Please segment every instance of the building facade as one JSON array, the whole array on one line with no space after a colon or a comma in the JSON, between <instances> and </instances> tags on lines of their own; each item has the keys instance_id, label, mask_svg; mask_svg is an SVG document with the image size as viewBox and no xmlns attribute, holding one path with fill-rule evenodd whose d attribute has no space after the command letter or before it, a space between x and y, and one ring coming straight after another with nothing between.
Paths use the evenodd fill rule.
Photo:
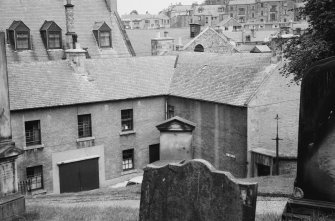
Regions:
<instances>
[{"instance_id":1,"label":"building facade","mask_svg":"<svg viewBox=\"0 0 335 221\"><path fill-rule=\"evenodd\" d=\"M211 26L213 27L217 25L222 21L230 17L235 19L247 29L261 29L268 28L277 29L283 26L292 26L293 23L298 23L304 18L299 18L299 8L304 7L304 5L301 0L280 0L276 1L264 0L232 0L228 1L222 0L217 1L215 0L206 1L206 5L202 5L200 6L194 5L182 14L177 14L169 13L171 21L171 27L185 27L191 23L198 23L204 26ZM187 16L190 18L182 18L179 16Z\"/></svg>"},{"instance_id":2,"label":"building facade","mask_svg":"<svg viewBox=\"0 0 335 221\"><path fill-rule=\"evenodd\" d=\"M163 14L154 15L148 14L133 14L135 13L127 15L122 15L121 18L124 25L126 29L155 29L166 28L170 28L170 18Z\"/></svg>"}]
</instances>

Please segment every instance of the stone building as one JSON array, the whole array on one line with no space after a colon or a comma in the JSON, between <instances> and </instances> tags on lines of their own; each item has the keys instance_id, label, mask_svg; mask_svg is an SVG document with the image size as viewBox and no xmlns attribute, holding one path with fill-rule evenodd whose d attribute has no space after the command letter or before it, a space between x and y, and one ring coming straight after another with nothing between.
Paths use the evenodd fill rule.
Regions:
<instances>
[{"instance_id":1,"label":"stone building","mask_svg":"<svg viewBox=\"0 0 335 221\"><path fill-rule=\"evenodd\" d=\"M146 14L136 14L122 15L121 18L122 22L126 29L155 29L166 28L170 28L170 18L163 14L153 15L152 15L148 13Z\"/></svg>"},{"instance_id":2,"label":"stone building","mask_svg":"<svg viewBox=\"0 0 335 221\"><path fill-rule=\"evenodd\" d=\"M234 45L230 43L228 39L224 36L219 34L218 32L213 29L209 27L208 27L195 37L189 42L183 46L183 50L186 51L204 52L219 53L231 53L235 52Z\"/></svg>"},{"instance_id":3,"label":"stone building","mask_svg":"<svg viewBox=\"0 0 335 221\"><path fill-rule=\"evenodd\" d=\"M206 1L206 5L194 6L188 9L188 11L183 14L169 14L171 21L171 27L187 27L188 24L197 22L203 26L210 26L214 27L222 21L230 17L235 19L245 27L243 28L252 29L278 29L282 27L290 26L294 23L299 22L304 19L298 17L298 9L305 6L304 5L301 0L278 0L274 1L270 0L232 0L228 1L224 0L212 0Z\"/></svg>"},{"instance_id":4,"label":"stone building","mask_svg":"<svg viewBox=\"0 0 335 221\"><path fill-rule=\"evenodd\" d=\"M30 180L33 192L72 192L97 188L105 185L110 179L138 171L150 162L150 151L159 145L159 131L154 126L172 116L179 116L196 123L192 144L194 151L194 158L203 158L214 164L218 169L231 171L237 177L247 176L248 150L248 109L245 102L254 94L273 68L268 55L245 54L226 55L206 53L183 53L178 56L146 57L132 57L134 53L126 33L122 28L121 21L115 10L115 2L102 0L93 2L89 0L58 2L50 0L31 2L5 0L1 8L0 19L1 29L7 29L6 44L8 63L10 105L12 117L13 139L18 147L25 151L18 163L18 180L23 181Z\"/></svg>"}]
</instances>

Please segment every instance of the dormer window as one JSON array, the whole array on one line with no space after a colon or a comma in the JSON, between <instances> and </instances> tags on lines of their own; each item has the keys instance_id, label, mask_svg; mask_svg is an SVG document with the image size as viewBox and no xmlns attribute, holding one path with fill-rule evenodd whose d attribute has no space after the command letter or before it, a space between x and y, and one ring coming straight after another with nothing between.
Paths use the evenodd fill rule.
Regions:
<instances>
[{"instance_id":1,"label":"dormer window","mask_svg":"<svg viewBox=\"0 0 335 221\"><path fill-rule=\"evenodd\" d=\"M99 47L102 48L111 48L112 46L111 28L104 22L96 22L93 29L93 33Z\"/></svg>"},{"instance_id":2,"label":"dormer window","mask_svg":"<svg viewBox=\"0 0 335 221\"><path fill-rule=\"evenodd\" d=\"M13 49L16 50L28 50L31 48L30 45L30 29L21 21L14 21L11 26L7 29L7 42L12 45Z\"/></svg>"},{"instance_id":3,"label":"dormer window","mask_svg":"<svg viewBox=\"0 0 335 221\"><path fill-rule=\"evenodd\" d=\"M51 49L61 49L62 47L62 41L61 28L53 21L45 21L42 26L40 30L43 42L45 46L48 50Z\"/></svg>"}]
</instances>

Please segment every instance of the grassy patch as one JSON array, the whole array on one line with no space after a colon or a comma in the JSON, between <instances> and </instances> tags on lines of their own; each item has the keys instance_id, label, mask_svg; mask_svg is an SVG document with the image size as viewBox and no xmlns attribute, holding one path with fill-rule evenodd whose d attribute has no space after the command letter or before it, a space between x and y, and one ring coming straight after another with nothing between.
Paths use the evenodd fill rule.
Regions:
<instances>
[{"instance_id":1,"label":"grassy patch","mask_svg":"<svg viewBox=\"0 0 335 221\"><path fill-rule=\"evenodd\" d=\"M261 196L282 197L288 197L292 196L295 177L290 176L286 175L282 175L280 176L272 176L258 177L242 179L243 181L256 182L258 183L258 195Z\"/></svg>"},{"instance_id":2,"label":"grassy patch","mask_svg":"<svg viewBox=\"0 0 335 221\"><path fill-rule=\"evenodd\" d=\"M73 207L69 208L61 207L47 207L39 206L37 207L27 208L27 212L25 216L27 221L47 221L45 220L52 221L102 221L106 220L111 221L137 221L138 219L139 213L138 209L127 208L115 207L106 208L94 207Z\"/></svg>"}]
</instances>

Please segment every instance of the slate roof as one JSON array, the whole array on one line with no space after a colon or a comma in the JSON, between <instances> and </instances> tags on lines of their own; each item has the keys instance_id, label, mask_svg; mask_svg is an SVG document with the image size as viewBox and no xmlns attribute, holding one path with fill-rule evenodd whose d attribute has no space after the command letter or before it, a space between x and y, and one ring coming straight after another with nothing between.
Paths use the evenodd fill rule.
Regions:
<instances>
[{"instance_id":1,"label":"slate roof","mask_svg":"<svg viewBox=\"0 0 335 221\"><path fill-rule=\"evenodd\" d=\"M185 52L180 54L176 66L176 56L137 57L131 58L103 59L89 59L85 60L86 73L77 73L66 60L44 62L22 63L14 63L8 64L10 97L11 110L18 110L90 103L166 95L170 95L227 104L237 106L245 106L247 101L257 89L272 68L270 64L270 57L263 54L242 54L224 55L218 54Z\"/></svg>"},{"instance_id":2,"label":"slate roof","mask_svg":"<svg viewBox=\"0 0 335 221\"><path fill-rule=\"evenodd\" d=\"M13 22L21 20L30 30L33 50L18 52L13 51L9 44L7 44L7 50L8 62L31 62L40 61L59 60L63 58L64 54L63 50L54 50L48 51L46 50L41 37L40 30L45 21L54 21L62 30L63 45L65 44L66 24L65 9L64 5L67 1L59 0L1 0L0 7L0 29L5 30L9 28ZM73 0L74 8L74 29L78 36L78 40L83 48L88 48L91 57L129 57L130 55L128 48L123 38L121 31L118 26L115 14L108 11L105 0ZM100 50L92 32L95 22L103 22L104 20L112 30L112 38L113 48Z\"/></svg>"},{"instance_id":3,"label":"slate roof","mask_svg":"<svg viewBox=\"0 0 335 221\"><path fill-rule=\"evenodd\" d=\"M237 106L246 106L249 99L256 91L266 77L276 65L270 65L270 56L262 54L261 56L253 54L238 54L224 55L205 53L186 53L179 56L178 63L170 88L169 93L171 95L194 99L227 104Z\"/></svg>"},{"instance_id":4,"label":"slate roof","mask_svg":"<svg viewBox=\"0 0 335 221\"><path fill-rule=\"evenodd\" d=\"M175 60L175 56L169 57L122 58L118 59L86 59L85 64L89 79L82 73L76 73L69 64L68 61L56 61L27 63L15 64L8 64L10 97L11 110L17 110L35 108L58 106L114 100L141 97L162 95L168 93L169 84L173 74Z\"/></svg>"},{"instance_id":5,"label":"slate roof","mask_svg":"<svg viewBox=\"0 0 335 221\"><path fill-rule=\"evenodd\" d=\"M229 22L232 21L232 26L237 26L242 27L242 25L235 19L231 17L228 17L223 20L217 25L215 26L223 27L221 26L226 27L228 27L228 25L225 25Z\"/></svg>"},{"instance_id":6,"label":"slate roof","mask_svg":"<svg viewBox=\"0 0 335 221\"><path fill-rule=\"evenodd\" d=\"M232 49L233 48L235 47L229 42L227 37L223 35L221 35L216 31L212 28L210 27L206 27L203 31L194 38L191 41L184 45L183 50L185 50L196 41L200 38L207 32L209 33L207 38L206 40L210 41L210 40L215 38L216 37L221 38L227 45L231 45Z\"/></svg>"},{"instance_id":7,"label":"slate roof","mask_svg":"<svg viewBox=\"0 0 335 221\"><path fill-rule=\"evenodd\" d=\"M251 51L251 52L260 53L270 53L273 51L266 45L256 45Z\"/></svg>"}]
</instances>

